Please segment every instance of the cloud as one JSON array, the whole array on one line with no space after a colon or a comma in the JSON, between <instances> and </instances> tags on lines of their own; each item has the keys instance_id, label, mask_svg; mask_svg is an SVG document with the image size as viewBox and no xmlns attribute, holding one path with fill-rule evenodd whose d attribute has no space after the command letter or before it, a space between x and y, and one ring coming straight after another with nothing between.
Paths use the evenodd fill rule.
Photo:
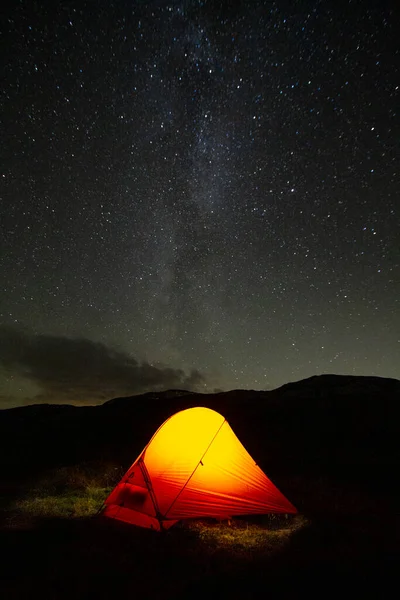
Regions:
<instances>
[{"instance_id":1,"label":"cloud","mask_svg":"<svg viewBox=\"0 0 400 600\"><path fill-rule=\"evenodd\" d=\"M0 327L0 366L14 377L24 378L40 388L41 392L29 401L58 403L65 402L78 404L97 403L119 396L126 396L145 392L177 388L182 389L197 390L205 386L205 379L199 371L193 369L188 375L185 371L162 366L155 366L145 362L140 362L127 353L115 351L104 344L81 338L75 339L57 336L34 334L17 329Z\"/></svg>"}]
</instances>

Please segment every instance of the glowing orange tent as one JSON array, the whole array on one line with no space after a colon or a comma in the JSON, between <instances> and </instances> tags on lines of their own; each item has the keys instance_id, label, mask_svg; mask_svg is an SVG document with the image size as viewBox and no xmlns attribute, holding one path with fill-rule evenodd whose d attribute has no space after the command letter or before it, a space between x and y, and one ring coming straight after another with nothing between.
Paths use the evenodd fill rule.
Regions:
<instances>
[{"instance_id":1,"label":"glowing orange tent","mask_svg":"<svg viewBox=\"0 0 400 600\"><path fill-rule=\"evenodd\" d=\"M282 494L256 464L233 432L227 421L219 413L207 408L197 407L178 412L164 422L109 496L105 502L104 515L139 526L160 530L167 529L181 519L201 517L227 518L236 515L271 513L297 513L296 509Z\"/></svg>"}]
</instances>

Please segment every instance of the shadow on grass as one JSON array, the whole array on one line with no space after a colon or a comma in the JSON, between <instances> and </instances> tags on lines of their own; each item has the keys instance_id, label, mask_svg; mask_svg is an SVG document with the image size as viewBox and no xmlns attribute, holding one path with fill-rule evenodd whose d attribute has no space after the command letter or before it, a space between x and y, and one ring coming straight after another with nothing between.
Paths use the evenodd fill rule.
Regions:
<instances>
[{"instance_id":1,"label":"shadow on grass","mask_svg":"<svg viewBox=\"0 0 400 600\"><path fill-rule=\"evenodd\" d=\"M297 517L289 525L268 529L256 523L236 522L230 529L226 524L194 523L174 528L164 534L129 526L100 517L73 519L39 519L28 525L1 530L1 545L6 551L1 564L2 598L27 598L39 595L43 598L111 598L118 594L141 598L199 598L208 597L253 598L274 594L284 597L288 594L298 596L306 588L308 594L328 595L333 591L353 588L359 592L383 591L394 574L396 544L393 530L383 529L382 519L373 522L355 518L322 521Z\"/></svg>"},{"instance_id":2,"label":"shadow on grass","mask_svg":"<svg viewBox=\"0 0 400 600\"><path fill-rule=\"evenodd\" d=\"M196 581L194 585L189 584L186 590L186 597L203 598L212 591L213 597L247 598L272 597L328 597L332 595L346 597L352 593L380 597L389 597L393 586L397 580L397 570L398 555L396 533L396 523L384 516L379 518L352 515L346 516L308 519L306 524L293 528L285 543L270 553L264 548L262 552L244 553L240 561L238 553L225 552L226 563L213 564L205 579Z\"/></svg>"},{"instance_id":3,"label":"shadow on grass","mask_svg":"<svg viewBox=\"0 0 400 600\"><path fill-rule=\"evenodd\" d=\"M297 597L305 593L310 597L348 594L350 589L357 593L385 597L395 573L398 542L396 535L398 518L390 508L390 496L376 496L353 483L344 485L325 479L300 478L294 481L295 491L303 503L299 507L307 516L296 515L287 519L272 515L233 520L232 525L206 520L181 523L164 533L141 529L95 515L107 494L115 469L110 466L110 476L103 469L101 475L90 465L52 471L40 479L16 488L3 507L4 522L0 532L0 547L5 549L0 566L0 596L6 598L113 598L117 595L139 598L259 598L264 596Z\"/></svg>"}]
</instances>

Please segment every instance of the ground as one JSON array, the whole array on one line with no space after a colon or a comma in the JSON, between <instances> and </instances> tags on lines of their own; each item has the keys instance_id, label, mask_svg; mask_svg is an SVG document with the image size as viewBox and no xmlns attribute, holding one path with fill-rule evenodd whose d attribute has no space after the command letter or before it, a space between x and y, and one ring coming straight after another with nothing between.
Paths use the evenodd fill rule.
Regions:
<instances>
[{"instance_id":1,"label":"ground","mask_svg":"<svg viewBox=\"0 0 400 600\"><path fill-rule=\"evenodd\" d=\"M311 482L298 477L293 483L315 502L308 502L309 511L293 516L268 515L250 518L235 518L231 523L206 520L182 522L164 534L138 528L104 518L98 511L109 490L109 469L96 477L95 469L79 466L51 470L36 481L31 481L14 488L14 494L3 494L1 535L4 552L1 564L2 597L7 598L109 598L121 595L142 598L253 598L265 596L296 597L306 590L309 597L334 594L367 593L385 597L395 573L397 548L395 515L384 511L385 498L379 495L374 498L353 486L334 484L327 479Z\"/></svg>"}]
</instances>

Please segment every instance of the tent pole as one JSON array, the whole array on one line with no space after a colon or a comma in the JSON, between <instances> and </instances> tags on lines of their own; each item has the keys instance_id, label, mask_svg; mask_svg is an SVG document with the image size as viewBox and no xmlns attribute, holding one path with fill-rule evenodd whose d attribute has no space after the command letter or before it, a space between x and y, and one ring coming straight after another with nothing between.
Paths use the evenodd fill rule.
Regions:
<instances>
[{"instance_id":1,"label":"tent pole","mask_svg":"<svg viewBox=\"0 0 400 600\"><path fill-rule=\"evenodd\" d=\"M149 491L150 496L153 504L156 515L158 521L160 526L160 530L162 531L164 530L162 522L163 516L160 511L158 505L157 499L155 495L151 480L145 464L143 458L140 458L138 463Z\"/></svg>"}]
</instances>

